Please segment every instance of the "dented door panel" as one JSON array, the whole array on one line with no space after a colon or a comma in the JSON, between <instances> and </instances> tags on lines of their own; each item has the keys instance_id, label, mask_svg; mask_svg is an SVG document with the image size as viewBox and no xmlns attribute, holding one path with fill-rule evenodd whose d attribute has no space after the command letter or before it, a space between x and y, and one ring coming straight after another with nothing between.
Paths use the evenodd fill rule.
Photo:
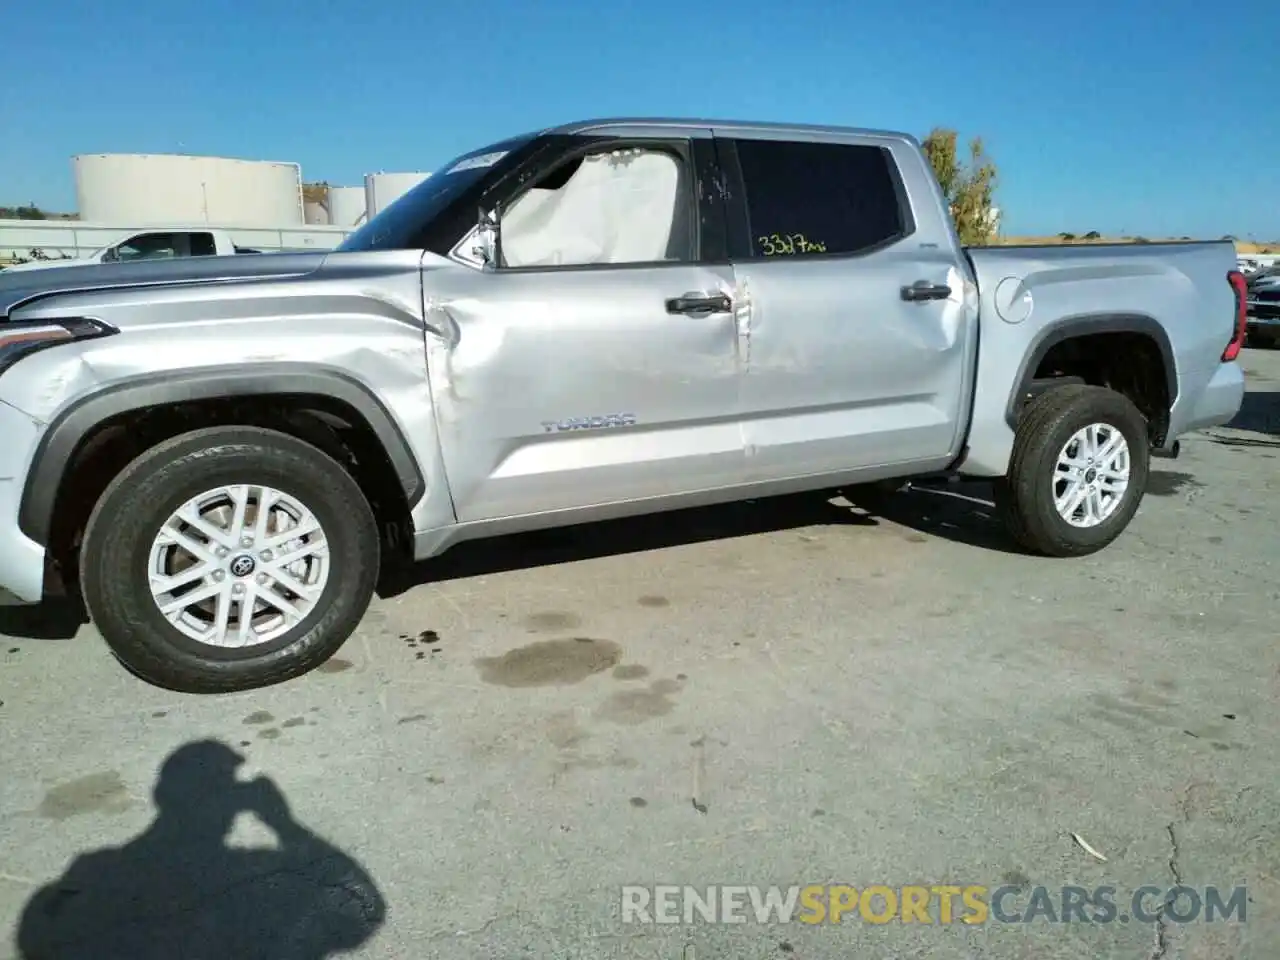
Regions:
<instances>
[{"instance_id":1,"label":"dented door panel","mask_svg":"<svg viewBox=\"0 0 1280 960\"><path fill-rule=\"evenodd\" d=\"M962 440L964 390L976 345L976 292L959 272L949 251L927 249L909 240L890 249L855 258L743 261L734 265L743 296L739 308L746 365L742 396L748 478L762 480L907 463L942 467L954 457ZM921 279L950 285L952 292L947 300L911 302L902 299L901 288Z\"/></svg>"},{"instance_id":2,"label":"dented door panel","mask_svg":"<svg viewBox=\"0 0 1280 960\"><path fill-rule=\"evenodd\" d=\"M692 292L733 294L731 267L673 265L496 273L451 267L424 270L428 368L443 457L458 521L484 520L692 492L741 481L743 454L737 403L740 362L733 314L668 314L664 301Z\"/></svg>"}]
</instances>

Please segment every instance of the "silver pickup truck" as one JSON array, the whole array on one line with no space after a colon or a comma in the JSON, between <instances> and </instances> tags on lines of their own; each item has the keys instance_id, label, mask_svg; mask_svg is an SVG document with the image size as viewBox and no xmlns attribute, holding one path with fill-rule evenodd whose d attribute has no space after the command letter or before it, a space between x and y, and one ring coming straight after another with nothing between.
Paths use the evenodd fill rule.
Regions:
<instances>
[{"instance_id":1,"label":"silver pickup truck","mask_svg":"<svg viewBox=\"0 0 1280 960\"><path fill-rule=\"evenodd\" d=\"M946 472L989 479L1012 536L1030 551L1061 557L1085 555L1115 540L1140 507L1151 456L1177 456L1179 435L1230 420L1243 402L1244 283L1230 242L962 249L921 146L910 135L854 129L685 120L608 120L577 123L497 143L459 157L353 234L334 252L72 267L0 277L0 593L10 602L37 603L59 584L79 596L114 655L147 682L193 693L248 689L300 675L329 658L359 624L387 562L428 558L463 540L645 512Z\"/></svg>"}]
</instances>

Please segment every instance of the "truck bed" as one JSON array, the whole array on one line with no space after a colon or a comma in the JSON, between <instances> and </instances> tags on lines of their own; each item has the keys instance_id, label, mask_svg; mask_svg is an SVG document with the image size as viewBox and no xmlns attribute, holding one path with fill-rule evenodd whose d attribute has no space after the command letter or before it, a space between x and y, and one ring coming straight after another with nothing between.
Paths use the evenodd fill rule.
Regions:
<instances>
[{"instance_id":1,"label":"truck bed","mask_svg":"<svg viewBox=\"0 0 1280 960\"><path fill-rule=\"evenodd\" d=\"M1238 269L1234 245L1228 241L997 246L964 248L977 282L981 343L973 403L974 441L967 454L966 468L979 475L998 476L1003 471L1014 436L1010 421L1010 384L1025 384L1055 340L1068 329L1096 334L1121 333L1150 338L1162 357L1173 407L1166 433L1171 437L1219 419L1239 404L1240 381L1238 368L1223 374L1221 357L1236 328L1236 302L1227 274Z\"/></svg>"}]
</instances>

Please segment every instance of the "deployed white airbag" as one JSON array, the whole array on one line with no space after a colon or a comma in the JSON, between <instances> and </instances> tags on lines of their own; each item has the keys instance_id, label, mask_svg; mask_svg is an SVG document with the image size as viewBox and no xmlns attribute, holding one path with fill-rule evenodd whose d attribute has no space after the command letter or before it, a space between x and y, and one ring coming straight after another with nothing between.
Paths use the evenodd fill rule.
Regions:
<instances>
[{"instance_id":1,"label":"deployed white airbag","mask_svg":"<svg viewBox=\"0 0 1280 960\"><path fill-rule=\"evenodd\" d=\"M504 260L509 267L650 262L668 260L679 179L678 161L666 153L635 149L586 156L567 181L556 190L533 188L515 201L502 216L501 239Z\"/></svg>"}]
</instances>

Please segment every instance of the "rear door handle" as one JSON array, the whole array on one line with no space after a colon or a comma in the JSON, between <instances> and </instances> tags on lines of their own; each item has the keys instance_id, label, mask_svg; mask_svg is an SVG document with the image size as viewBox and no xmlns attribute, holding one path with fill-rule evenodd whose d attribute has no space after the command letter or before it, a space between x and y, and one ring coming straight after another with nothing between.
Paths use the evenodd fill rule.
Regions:
<instances>
[{"instance_id":1,"label":"rear door handle","mask_svg":"<svg viewBox=\"0 0 1280 960\"><path fill-rule=\"evenodd\" d=\"M947 299L951 294L951 287L945 284L934 284L926 280L918 280L912 284L901 288L902 299L906 301L923 301Z\"/></svg>"},{"instance_id":2,"label":"rear door handle","mask_svg":"<svg viewBox=\"0 0 1280 960\"><path fill-rule=\"evenodd\" d=\"M713 295L708 295L704 293L691 292L679 297L667 299L665 303L667 312L673 314L683 314L687 315L713 313L726 313L732 311L732 301L728 296L722 293Z\"/></svg>"}]
</instances>

